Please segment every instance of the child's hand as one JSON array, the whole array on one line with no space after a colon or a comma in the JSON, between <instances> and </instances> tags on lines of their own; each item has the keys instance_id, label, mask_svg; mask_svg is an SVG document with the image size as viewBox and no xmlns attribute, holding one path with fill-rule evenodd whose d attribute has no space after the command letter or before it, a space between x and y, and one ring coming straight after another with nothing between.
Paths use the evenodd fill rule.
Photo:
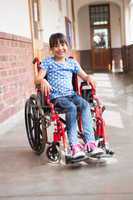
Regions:
<instances>
[{"instance_id":1,"label":"child's hand","mask_svg":"<svg viewBox=\"0 0 133 200\"><path fill-rule=\"evenodd\" d=\"M96 89L96 85L95 81L90 78L90 76L88 76L86 82L87 80L87 84L92 86L95 91Z\"/></svg>"},{"instance_id":2,"label":"child's hand","mask_svg":"<svg viewBox=\"0 0 133 200\"><path fill-rule=\"evenodd\" d=\"M43 79L41 82L41 89L45 94L45 96L47 96L51 93L52 87L51 86L46 79Z\"/></svg>"}]
</instances>

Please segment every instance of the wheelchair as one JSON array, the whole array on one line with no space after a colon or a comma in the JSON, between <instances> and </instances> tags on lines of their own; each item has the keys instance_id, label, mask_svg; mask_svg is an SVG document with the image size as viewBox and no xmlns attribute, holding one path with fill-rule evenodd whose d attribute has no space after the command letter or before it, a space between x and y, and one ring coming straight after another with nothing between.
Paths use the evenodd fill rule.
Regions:
<instances>
[{"instance_id":1,"label":"wheelchair","mask_svg":"<svg viewBox=\"0 0 133 200\"><path fill-rule=\"evenodd\" d=\"M62 147L65 157L65 164L79 162L83 160L79 159L74 160L70 155L70 148L67 139L66 123L64 118L62 116L65 112L55 107L50 101L49 97L47 97L42 93L39 84L36 87L36 94L32 94L26 101L25 106L25 124L28 141L31 148L37 155L41 155L44 151L46 153L47 157L50 161L55 163L60 162L62 157L62 153L61 149ZM103 148L105 153L104 156L111 156L115 153L110 149L105 129L105 122L102 116L105 109L101 104L95 93L95 89L91 86L93 85L88 86L85 82L81 82L80 87L78 85L78 80L77 75L73 75L72 81L74 89L81 96L88 101L91 106L91 111L93 119L93 125L97 146ZM78 137L84 142L84 136L82 132L81 112L80 114L79 112L77 121L78 127ZM40 62L38 58L34 58L33 63L37 72L40 68ZM49 128L52 133L52 137L51 142L48 137L51 133L47 133ZM53 126L53 132L49 127Z\"/></svg>"}]
</instances>

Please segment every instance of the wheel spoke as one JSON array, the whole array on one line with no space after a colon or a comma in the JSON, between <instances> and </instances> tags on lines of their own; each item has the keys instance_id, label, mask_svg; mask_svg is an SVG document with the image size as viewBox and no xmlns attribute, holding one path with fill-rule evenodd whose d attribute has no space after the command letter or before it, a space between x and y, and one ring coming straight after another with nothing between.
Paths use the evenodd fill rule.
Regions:
<instances>
[{"instance_id":1,"label":"wheel spoke","mask_svg":"<svg viewBox=\"0 0 133 200\"><path fill-rule=\"evenodd\" d=\"M43 130L42 132L42 117L40 113L38 108L37 97L36 95L31 95L31 97L26 101L25 108L25 118L26 130L29 142L30 145L33 150L38 154L40 154L44 151L45 145L47 141L47 130Z\"/></svg>"}]
</instances>

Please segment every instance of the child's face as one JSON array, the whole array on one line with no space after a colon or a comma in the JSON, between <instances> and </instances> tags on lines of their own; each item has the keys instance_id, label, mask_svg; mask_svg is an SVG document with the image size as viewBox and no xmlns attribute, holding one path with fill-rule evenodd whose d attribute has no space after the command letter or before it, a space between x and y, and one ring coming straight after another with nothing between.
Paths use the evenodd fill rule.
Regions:
<instances>
[{"instance_id":1,"label":"child's face","mask_svg":"<svg viewBox=\"0 0 133 200\"><path fill-rule=\"evenodd\" d=\"M53 54L56 59L61 60L65 58L68 51L68 47L66 43L62 43L58 42L58 44L54 47L51 49Z\"/></svg>"}]
</instances>

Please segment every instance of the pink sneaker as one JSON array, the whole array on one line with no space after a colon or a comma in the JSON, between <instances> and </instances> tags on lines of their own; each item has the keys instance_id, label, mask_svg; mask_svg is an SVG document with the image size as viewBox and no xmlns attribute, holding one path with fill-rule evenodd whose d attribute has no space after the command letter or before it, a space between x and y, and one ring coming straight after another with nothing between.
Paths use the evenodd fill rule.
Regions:
<instances>
[{"instance_id":1,"label":"pink sneaker","mask_svg":"<svg viewBox=\"0 0 133 200\"><path fill-rule=\"evenodd\" d=\"M104 150L98 147L97 147L95 142L87 142L85 145L84 149L87 156L96 156L100 155L104 153Z\"/></svg>"},{"instance_id":2,"label":"pink sneaker","mask_svg":"<svg viewBox=\"0 0 133 200\"><path fill-rule=\"evenodd\" d=\"M86 157L85 156L85 152L83 150L83 146L80 144L75 144L77 145L72 145L72 158L77 159Z\"/></svg>"}]
</instances>

